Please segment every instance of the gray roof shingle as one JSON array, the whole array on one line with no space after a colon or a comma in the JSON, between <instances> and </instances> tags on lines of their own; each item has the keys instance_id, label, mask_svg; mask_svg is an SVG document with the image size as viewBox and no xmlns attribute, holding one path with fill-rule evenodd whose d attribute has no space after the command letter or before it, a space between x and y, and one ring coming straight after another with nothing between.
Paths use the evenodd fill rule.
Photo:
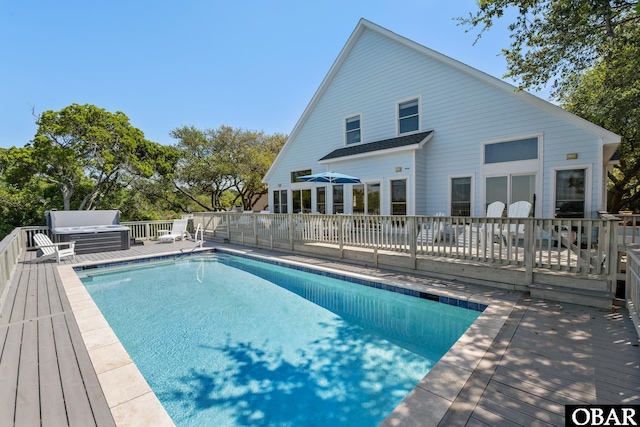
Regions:
<instances>
[{"instance_id":1,"label":"gray roof shingle","mask_svg":"<svg viewBox=\"0 0 640 427\"><path fill-rule=\"evenodd\" d=\"M426 138L432 134L433 130L423 132L369 143L350 146L334 150L320 159L320 161L361 154L384 150L406 146L420 143Z\"/></svg>"}]
</instances>

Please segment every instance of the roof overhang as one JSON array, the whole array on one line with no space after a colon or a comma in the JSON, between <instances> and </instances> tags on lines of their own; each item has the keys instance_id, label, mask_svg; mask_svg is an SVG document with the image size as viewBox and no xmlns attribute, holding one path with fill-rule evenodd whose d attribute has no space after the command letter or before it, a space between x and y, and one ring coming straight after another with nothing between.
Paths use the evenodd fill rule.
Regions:
<instances>
[{"instance_id":1,"label":"roof overhang","mask_svg":"<svg viewBox=\"0 0 640 427\"><path fill-rule=\"evenodd\" d=\"M430 130L425 132L394 138L353 146L346 147L335 150L318 160L318 164L327 164L371 157L376 156L387 155L402 152L419 150L433 137L434 131Z\"/></svg>"}]
</instances>

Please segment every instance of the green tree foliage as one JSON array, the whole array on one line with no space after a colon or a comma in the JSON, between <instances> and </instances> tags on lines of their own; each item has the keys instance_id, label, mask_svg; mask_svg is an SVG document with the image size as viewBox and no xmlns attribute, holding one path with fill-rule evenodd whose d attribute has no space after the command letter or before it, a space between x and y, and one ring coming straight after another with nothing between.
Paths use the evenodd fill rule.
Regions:
<instances>
[{"instance_id":1,"label":"green tree foliage","mask_svg":"<svg viewBox=\"0 0 640 427\"><path fill-rule=\"evenodd\" d=\"M640 212L640 71L640 30L636 28L636 43L629 43L619 46L609 56L583 75L575 77L561 99L563 107L598 125L617 133L623 137L621 145L619 146L620 162L614 169L609 172L610 184L608 205L610 211L615 212L624 209Z\"/></svg>"},{"instance_id":2,"label":"green tree foliage","mask_svg":"<svg viewBox=\"0 0 640 427\"><path fill-rule=\"evenodd\" d=\"M111 113L105 110L89 104L82 105L74 104L57 111L45 111L37 119L38 130L32 143L34 160L39 174L50 182L56 184L62 193L63 209L67 210L71 209L73 195L82 189L83 197L78 202L77 209L96 209L108 195L122 187L128 185L137 177L152 177L158 163L161 168L166 168L163 147L145 139L143 132L131 125L127 116L121 112Z\"/></svg>"},{"instance_id":3,"label":"green tree foliage","mask_svg":"<svg viewBox=\"0 0 640 427\"><path fill-rule=\"evenodd\" d=\"M177 147L180 151L180 160L173 176L173 182L176 190L204 210L219 210L228 208L228 195L235 194L230 206L240 203L246 209L250 209L254 200L268 190L261 180L287 138L280 134L271 135L224 126L214 129L201 130L191 126L183 126L172 131L171 136L178 140ZM206 200L199 196L206 196Z\"/></svg>"},{"instance_id":4,"label":"green tree foliage","mask_svg":"<svg viewBox=\"0 0 640 427\"><path fill-rule=\"evenodd\" d=\"M631 42L628 38L631 34L625 29L639 25L638 0L478 0L479 9L465 18L459 18L460 22L471 29L480 28L479 37L493 26L495 21L506 16L515 16L509 25L511 45L503 50L508 66L506 77L511 77L519 81L522 88L529 89L540 89L550 83L555 90L554 95L557 99L575 74L581 74L615 51L616 47Z\"/></svg>"},{"instance_id":5,"label":"green tree foliage","mask_svg":"<svg viewBox=\"0 0 640 427\"><path fill-rule=\"evenodd\" d=\"M507 76L515 78L524 89L539 89L550 83L555 91L551 94L566 109L623 137L619 148L620 162L609 174L610 184L608 207L613 212L623 209L640 210L639 176L640 172L640 149L638 141L640 94L640 3L635 0L479 0L479 9L467 18L460 18L461 24L480 29L479 37L498 20L507 16L514 17L509 26L511 45L503 50L508 66Z\"/></svg>"},{"instance_id":6,"label":"green tree foliage","mask_svg":"<svg viewBox=\"0 0 640 427\"><path fill-rule=\"evenodd\" d=\"M44 225L44 213L51 205L51 199L46 198L55 192L55 187L48 183L35 173L36 169L32 156L32 148L17 148L13 147L8 149L0 149L0 238L11 232L14 228L25 225Z\"/></svg>"}]
</instances>

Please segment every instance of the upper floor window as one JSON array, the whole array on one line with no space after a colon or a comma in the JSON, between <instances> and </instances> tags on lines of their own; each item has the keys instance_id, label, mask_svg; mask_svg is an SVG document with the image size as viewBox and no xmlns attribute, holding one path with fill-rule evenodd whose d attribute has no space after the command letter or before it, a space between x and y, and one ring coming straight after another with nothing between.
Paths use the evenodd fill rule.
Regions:
<instances>
[{"instance_id":1,"label":"upper floor window","mask_svg":"<svg viewBox=\"0 0 640 427\"><path fill-rule=\"evenodd\" d=\"M354 116L346 119L345 124L345 128L346 144L353 144L361 142L361 122L359 114L358 116Z\"/></svg>"},{"instance_id":2,"label":"upper floor window","mask_svg":"<svg viewBox=\"0 0 640 427\"><path fill-rule=\"evenodd\" d=\"M409 101L398 104L398 124L399 134L411 132L419 130L419 99L414 99Z\"/></svg>"},{"instance_id":3,"label":"upper floor window","mask_svg":"<svg viewBox=\"0 0 640 427\"><path fill-rule=\"evenodd\" d=\"M291 172L291 182L294 183L299 182L303 182L305 181L299 179L300 176L312 175L312 171L313 170L309 169L308 170L304 170L294 171Z\"/></svg>"},{"instance_id":4,"label":"upper floor window","mask_svg":"<svg viewBox=\"0 0 640 427\"><path fill-rule=\"evenodd\" d=\"M538 138L536 137L530 138L503 142L488 144L484 145L484 163L487 164L526 160L534 160L538 158Z\"/></svg>"}]
</instances>

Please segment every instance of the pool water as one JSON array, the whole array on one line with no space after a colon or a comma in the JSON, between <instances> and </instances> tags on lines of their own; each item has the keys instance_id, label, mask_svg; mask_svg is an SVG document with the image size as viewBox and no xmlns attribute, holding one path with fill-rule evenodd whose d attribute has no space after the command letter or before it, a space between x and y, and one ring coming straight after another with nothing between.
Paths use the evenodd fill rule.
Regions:
<instances>
[{"instance_id":1,"label":"pool water","mask_svg":"<svg viewBox=\"0 0 640 427\"><path fill-rule=\"evenodd\" d=\"M226 254L215 254L113 269L87 270L78 274L106 319L175 423L183 426L377 426L403 399L474 321L479 312Z\"/></svg>"}]
</instances>

